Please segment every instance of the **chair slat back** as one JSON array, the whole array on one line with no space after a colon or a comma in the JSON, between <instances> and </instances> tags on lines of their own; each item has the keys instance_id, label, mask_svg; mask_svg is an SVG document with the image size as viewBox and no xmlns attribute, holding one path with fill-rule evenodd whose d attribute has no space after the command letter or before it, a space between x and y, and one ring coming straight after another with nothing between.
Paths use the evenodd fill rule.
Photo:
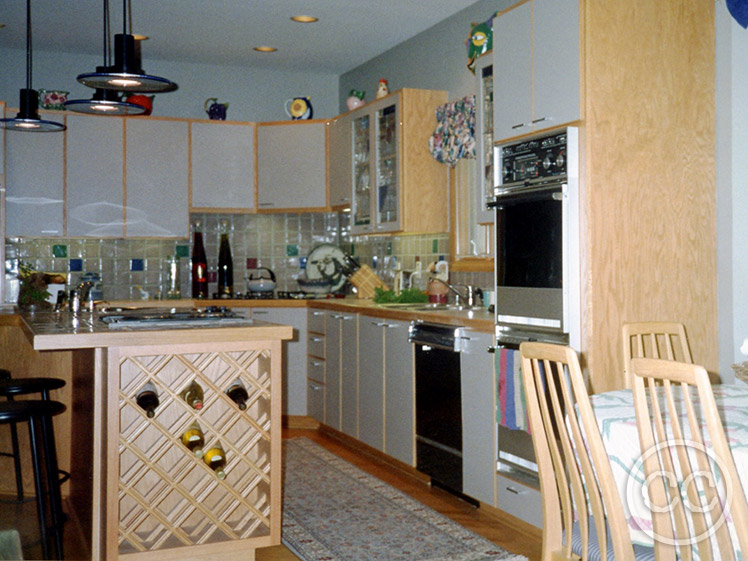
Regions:
<instances>
[{"instance_id":1,"label":"chair slat back","mask_svg":"<svg viewBox=\"0 0 748 561\"><path fill-rule=\"evenodd\" d=\"M632 358L654 358L672 360L687 363L693 363L684 325L676 322L633 322L623 324L624 376L626 387L631 389L630 362Z\"/></svg>"},{"instance_id":2,"label":"chair slat back","mask_svg":"<svg viewBox=\"0 0 748 561\"><path fill-rule=\"evenodd\" d=\"M653 509L652 516L656 559L660 561L691 560L697 550L700 561L736 561L738 548L745 560L748 556L748 505L726 437L706 370L701 366L666 359L634 358L631 362L634 401L648 495ZM734 521L737 532L732 536L726 523L727 518Z\"/></svg>"},{"instance_id":3,"label":"chair slat back","mask_svg":"<svg viewBox=\"0 0 748 561\"><path fill-rule=\"evenodd\" d=\"M610 537L616 561L634 561L634 555L620 498L614 482L610 463L592 410L576 352L568 346L532 342L521 344L520 351L528 414L538 466L543 504L543 561L555 559L577 559L571 550L571 539L574 522L578 520L585 560L590 540L590 520L594 520L602 561L613 561L607 559L608 548L606 527L610 528Z\"/></svg>"}]
</instances>

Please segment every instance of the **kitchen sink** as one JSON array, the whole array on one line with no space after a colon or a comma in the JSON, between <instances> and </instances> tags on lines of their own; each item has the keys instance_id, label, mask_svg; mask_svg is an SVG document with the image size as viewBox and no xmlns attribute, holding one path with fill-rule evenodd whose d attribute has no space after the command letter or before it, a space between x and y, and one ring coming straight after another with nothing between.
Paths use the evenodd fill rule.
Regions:
<instances>
[{"instance_id":1,"label":"kitchen sink","mask_svg":"<svg viewBox=\"0 0 748 561\"><path fill-rule=\"evenodd\" d=\"M407 311L460 311L465 310L465 311L481 309L481 307L474 307L459 305L450 305L430 303L393 303L391 304L378 304L378 306L387 309L391 309Z\"/></svg>"}]
</instances>

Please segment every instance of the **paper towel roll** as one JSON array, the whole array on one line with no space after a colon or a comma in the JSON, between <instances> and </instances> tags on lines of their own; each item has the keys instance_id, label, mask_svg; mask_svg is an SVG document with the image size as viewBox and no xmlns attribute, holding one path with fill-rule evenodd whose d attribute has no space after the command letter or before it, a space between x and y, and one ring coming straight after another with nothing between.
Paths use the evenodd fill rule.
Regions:
<instances>
[{"instance_id":1,"label":"paper towel roll","mask_svg":"<svg viewBox=\"0 0 748 561\"><path fill-rule=\"evenodd\" d=\"M748 339L744 339L742 346L740 348L741 353L744 355L748 356Z\"/></svg>"}]
</instances>

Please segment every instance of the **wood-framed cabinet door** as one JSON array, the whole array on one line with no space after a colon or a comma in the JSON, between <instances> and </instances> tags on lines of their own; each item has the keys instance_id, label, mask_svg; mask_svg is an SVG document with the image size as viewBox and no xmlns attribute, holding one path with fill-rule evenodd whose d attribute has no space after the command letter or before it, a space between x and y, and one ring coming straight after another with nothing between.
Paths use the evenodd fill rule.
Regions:
<instances>
[{"instance_id":1,"label":"wood-framed cabinet door","mask_svg":"<svg viewBox=\"0 0 748 561\"><path fill-rule=\"evenodd\" d=\"M190 208L194 211L216 212L220 210L231 212L243 212L255 210L255 125L251 123L228 123L220 121L190 122L191 148L191 191Z\"/></svg>"},{"instance_id":2,"label":"wood-framed cabinet door","mask_svg":"<svg viewBox=\"0 0 748 561\"><path fill-rule=\"evenodd\" d=\"M384 327L385 363L384 375L385 381L385 453L411 466L415 466L415 395L414 352L413 345L408 338L409 322L388 320Z\"/></svg>"},{"instance_id":3,"label":"wood-framed cabinet door","mask_svg":"<svg viewBox=\"0 0 748 561\"><path fill-rule=\"evenodd\" d=\"M384 320L375 317L361 316L359 322L359 440L381 451L384 450L384 345L383 330Z\"/></svg>"},{"instance_id":4,"label":"wood-framed cabinet door","mask_svg":"<svg viewBox=\"0 0 748 561\"><path fill-rule=\"evenodd\" d=\"M124 118L71 114L66 117L68 126L66 133L66 197L67 235L74 237L124 237Z\"/></svg>"},{"instance_id":5,"label":"wood-framed cabinet door","mask_svg":"<svg viewBox=\"0 0 748 561\"><path fill-rule=\"evenodd\" d=\"M352 157L352 140L351 113L346 113L327 122L329 143L328 160L329 179L328 184L328 206L335 208L350 208L351 203L353 170L351 165Z\"/></svg>"}]
</instances>

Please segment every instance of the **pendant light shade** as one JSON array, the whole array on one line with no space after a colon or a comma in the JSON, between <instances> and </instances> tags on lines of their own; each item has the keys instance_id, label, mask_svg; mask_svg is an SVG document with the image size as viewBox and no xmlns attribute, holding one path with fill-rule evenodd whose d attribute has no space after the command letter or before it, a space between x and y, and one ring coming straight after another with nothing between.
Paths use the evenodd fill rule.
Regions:
<instances>
[{"instance_id":1,"label":"pendant light shade","mask_svg":"<svg viewBox=\"0 0 748 561\"><path fill-rule=\"evenodd\" d=\"M20 90L19 112L15 118L8 118L0 119L0 127L9 130L28 132L53 132L64 131L66 127L61 123L41 119L38 112L38 92L31 87L32 77L32 41L30 0L27 0L27 33L26 50L27 64L26 87Z\"/></svg>"},{"instance_id":2,"label":"pendant light shade","mask_svg":"<svg viewBox=\"0 0 748 561\"><path fill-rule=\"evenodd\" d=\"M138 115L146 112L145 107L121 100L121 93L114 90L97 88L91 99L83 99L69 100L64 104L66 109L74 112L88 114L95 114L109 116ZM103 0L103 53L104 61L103 65L96 68L96 73L104 73L112 69L110 57L109 9L108 0Z\"/></svg>"},{"instance_id":3,"label":"pendant light shade","mask_svg":"<svg viewBox=\"0 0 748 561\"><path fill-rule=\"evenodd\" d=\"M173 91L178 88L177 84L165 78L146 74L140 66L141 62L138 44L133 35L127 33L127 0L123 0L123 33L115 35L115 54L114 65L105 71L82 74L77 77L78 81L88 87L126 92L149 93L164 93Z\"/></svg>"}]
</instances>

